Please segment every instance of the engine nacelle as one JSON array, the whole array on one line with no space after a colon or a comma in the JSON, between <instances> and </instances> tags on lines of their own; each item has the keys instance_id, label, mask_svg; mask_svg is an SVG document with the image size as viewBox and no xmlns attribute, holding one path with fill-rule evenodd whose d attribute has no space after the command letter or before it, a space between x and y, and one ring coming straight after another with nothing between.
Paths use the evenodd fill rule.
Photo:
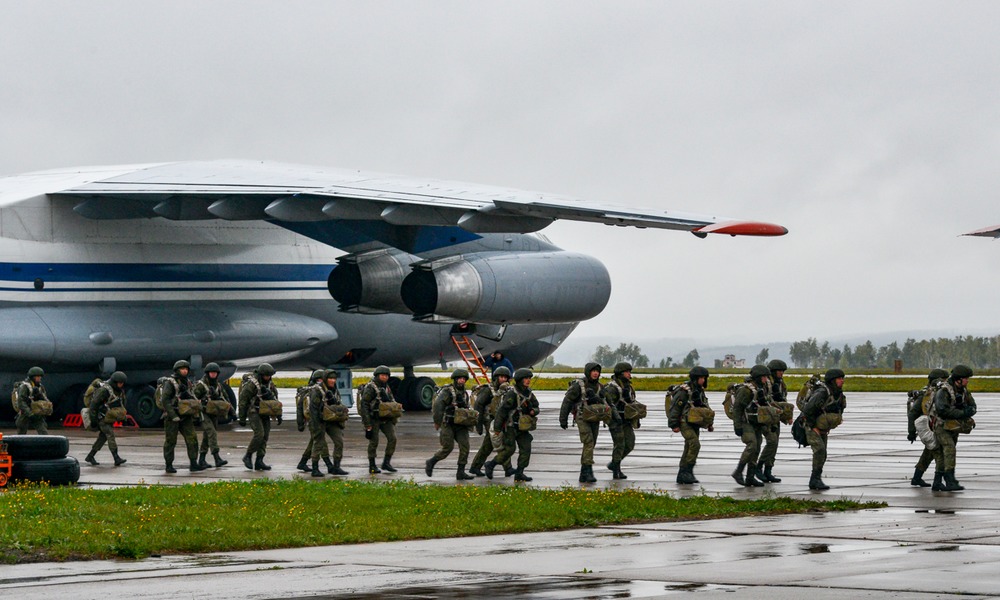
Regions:
<instances>
[{"instance_id":1,"label":"engine nacelle","mask_svg":"<svg viewBox=\"0 0 1000 600\"><path fill-rule=\"evenodd\" d=\"M456 256L411 265L413 271L403 280L401 292L403 303L420 319L443 318L449 320L485 323L556 323L577 322L591 318L600 313L608 303L611 287L609 274L602 263L590 256L564 251L545 252L495 252Z\"/></svg>"},{"instance_id":2,"label":"engine nacelle","mask_svg":"<svg viewBox=\"0 0 1000 600\"><path fill-rule=\"evenodd\" d=\"M416 259L406 254L390 250L379 250L372 252L348 255L338 259L338 265L328 276L328 289L333 298L339 302L341 311L373 313L386 312L405 314L409 312L400 295L400 287L408 270L407 266Z\"/></svg>"}]
</instances>

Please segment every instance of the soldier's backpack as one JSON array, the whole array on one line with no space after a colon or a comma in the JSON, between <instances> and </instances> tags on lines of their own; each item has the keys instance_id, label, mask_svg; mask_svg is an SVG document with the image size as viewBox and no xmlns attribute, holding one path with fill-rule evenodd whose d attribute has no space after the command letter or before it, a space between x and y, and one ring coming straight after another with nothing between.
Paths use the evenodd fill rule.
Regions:
<instances>
[{"instance_id":1,"label":"soldier's backpack","mask_svg":"<svg viewBox=\"0 0 1000 600\"><path fill-rule=\"evenodd\" d=\"M801 411L803 410L806 402L813 392L823 381L822 375L816 373L807 380L799 391L796 400L796 406Z\"/></svg>"},{"instance_id":2,"label":"soldier's backpack","mask_svg":"<svg viewBox=\"0 0 1000 600\"><path fill-rule=\"evenodd\" d=\"M800 413L798 417L794 421L791 428L791 432L794 440L797 442L800 447L805 447L809 446L806 433L805 416Z\"/></svg>"},{"instance_id":3,"label":"soldier's backpack","mask_svg":"<svg viewBox=\"0 0 1000 600\"><path fill-rule=\"evenodd\" d=\"M163 411L164 407L162 401L163 387L166 381L170 380L171 378L167 376L162 377L158 378L156 387L154 393L154 398L155 406ZM175 384L175 391L176 389L176 381Z\"/></svg>"},{"instance_id":4,"label":"soldier's backpack","mask_svg":"<svg viewBox=\"0 0 1000 600\"><path fill-rule=\"evenodd\" d=\"M297 388L295 397L296 409L296 420L297 426L301 431L310 419L310 415L306 405L308 398L308 393L312 385L306 385Z\"/></svg>"},{"instance_id":5,"label":"soldier's backpack","mask_svg":"<svg viewBox=\"0 0 1000 600\"><path fill-rule=\"evenodd\" d=\"M723 406L725 414L730 420L734 420L733 413L733 407L735 402L735 398L739 390L744 387L749 387L749 382L735 382L737 383L732 383L727 386L726 394L723 402Z\"/></svg>"},{"instance_id":6,"label":"soldier's backpack","mask_svg":"<svg viewBox=\"0 0 1000 600\"><path fill-rule=\"evenodd\" d=\"M91 406L92 400L96 392L101 386L103 384L103 380L99 378L95 378L88 386L84 394L83 399L84 406L88 408Z\"/></svg>"}]
</instances>

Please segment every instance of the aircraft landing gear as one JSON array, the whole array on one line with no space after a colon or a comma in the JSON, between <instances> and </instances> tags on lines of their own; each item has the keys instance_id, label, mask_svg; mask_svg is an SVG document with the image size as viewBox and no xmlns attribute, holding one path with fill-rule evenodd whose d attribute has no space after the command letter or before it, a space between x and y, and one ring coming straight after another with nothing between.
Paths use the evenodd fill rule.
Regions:
<instances>
[{"instance_id":1,"label":"aircraft landing gear","mask_svg":"<svg viewBox=\"0 0 1000 600\"><path fill-rule=\"evenodd\" d=\"M412 370L408 370L410 376L400 379L395 377L390 378L389 385L396 399L408 410L430 410L437 388L433 380L428 377L413 377Z\"/></svg>"}]
</instances>

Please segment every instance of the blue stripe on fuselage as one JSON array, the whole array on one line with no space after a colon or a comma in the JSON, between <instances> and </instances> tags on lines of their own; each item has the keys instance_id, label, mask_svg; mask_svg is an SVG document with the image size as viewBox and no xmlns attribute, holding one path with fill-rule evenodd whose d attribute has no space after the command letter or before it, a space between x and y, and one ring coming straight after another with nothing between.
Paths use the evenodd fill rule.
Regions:
<instances>
[{"instance_id":1,"label":"blue stripe on fuselage","mask_svg":"<svg viewBox=\"0 0 1000 600\"><path fill-rule=\"evenodd\" d=\"M0 280L30 282L40 279L47 283L95 282L229 282L326 281L335 265L273 264L252 264L230 263L209 264L201 263L8 263L0 263Z\"/></svg>"},{"instance_id":2,"label":"blue stripe on fuselage","mask_svg":"<svg viewBox=\"0 0 1000 600\"><path fill-rule=\"evenodd\" d=\"M456 226L399 226L380 221L365 220L343 221L332 220L319 222L294 222L272 221L276 225L335 248L348 248L368 242L378 241L411 254L418 254L476 240L483 237Z\"/></svg>"}]
</instances>

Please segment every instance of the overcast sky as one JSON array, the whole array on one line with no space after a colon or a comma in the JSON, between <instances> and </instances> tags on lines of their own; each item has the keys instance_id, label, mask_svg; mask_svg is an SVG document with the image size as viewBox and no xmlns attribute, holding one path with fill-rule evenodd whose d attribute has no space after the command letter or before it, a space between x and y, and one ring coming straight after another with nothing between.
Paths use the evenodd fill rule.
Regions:
<instances>
[{"instance_id":1,"label":"overcast sky","mask_svg":"<svg viewBox=\"0 0 1000 600\"><path fill-rule=\"evenodd\" d=\"M996 325L1000 244L957 234L1000 222L1000 2L440 2L31 2L0 0L0 175L63 166L223 158L265 159L459 180L536 190L619 204L773 221L791 230L784 238L752 239L557 223L544 231L557 245L599 257L612 273L613 296L604 314L580 326L578 335L614 335L626 339L668 337L759 342L910 329L980 332Z\"/></svg>"}]
</instances>

